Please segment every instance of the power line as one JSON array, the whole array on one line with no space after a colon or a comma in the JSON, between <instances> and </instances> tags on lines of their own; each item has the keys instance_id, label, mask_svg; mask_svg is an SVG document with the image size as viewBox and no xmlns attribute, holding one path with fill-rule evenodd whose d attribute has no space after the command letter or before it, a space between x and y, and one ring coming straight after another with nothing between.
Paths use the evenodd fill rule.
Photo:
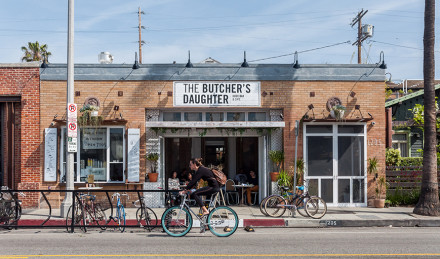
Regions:
<instances>
[{"instance_id":1,"label":"power line","mask_svg":"<svg viewBox=\"0 0 440 259\"><path fill-rule=\"evenodd\" d=\"M331 47L343 44L348 44L351 42L349 41L344 41L346 42L342 42L325 46L311 49L301 51L297 52L296 53L303 53L317 50ZM266 58L259 59L248 61L249 62L253 62L265 60L277 58L293 55L295 55L295 53L294 51L294 53L290 53L277 56L270 57Z\"/></svg>"},{"instance_id":2,"label":"power line","mask_svg":"<svg viewBox=\"0 0 440 259\"><path fill-rule=\"evenodd\" d=\"M424 51L422 50L424 49L420 48L413 47L401 45L390 43L383 42L379 41L371 40L368 42L374 42L382 44L394 46L399 47L418 50ZM440 51L434 51L436 52L440 52Z\"/></svg>"}]
</instances>

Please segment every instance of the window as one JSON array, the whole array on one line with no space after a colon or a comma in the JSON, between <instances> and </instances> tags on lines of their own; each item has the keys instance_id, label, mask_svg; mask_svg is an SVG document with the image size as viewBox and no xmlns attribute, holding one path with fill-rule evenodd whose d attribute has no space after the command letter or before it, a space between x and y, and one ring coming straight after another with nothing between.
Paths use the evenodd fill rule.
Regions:
<instances>
[{"instance_id":1,"label":"window","mask_svg":"<svg viewBox=\"0 0 440 259\"><path fill-rule=\"evenodd\" d=\"M248 115L248 121L266 121L266 113L264 112L249 112Z\"/></svg>"},{"instance_id":2,"label":"window","mask_svg":"<svg viewBox=\"0 0 440 259\"><path fill-rule=\"evenodd\" d=\"M398 149L399 150L402 157L407 157L409 156L408 147L408 133L406 132L399 132L401 133L396 133L392 135L392 145L394 149Z\"/></svg>"},{"instance_id":3,"label":"window","mask_svg":"<svg viewBox=\"0 0 440 259\"><path fill-rule=\"evenodd\" d=\"M206 121L224 121L224 113L218 112L207 112L206 115Z\"/></svg>"},{"instance_id":4,"label":"window","mask_svg":"<svg viewBox=\"0 0 440 259\"><path fill-rule=\"evenodd\" d=\"M202 113L194 112L185 112L184 115L184 120L187 121L202 121Z\"/></svg>"},{"instance_id":5,"label":"window","mask_svg":"<svg viewBox=\"0 0 440 259\"><path fill-rule=\"evenodd\" d=\"M243 112L228 112L227 115L227 121L245 121L245 113Z\"/></svg>"},{"instance_id":6,"label":"window","mask_svg":"<svg viewBox=\"0 0 440 259\"><path fill-rule=\"evenodd\" d=\"M94 175L94 180L97 182L122 182L125 180L124 173L124 146L125 148L124 135L125 129L121 127L105 127L101 128L80 128L78 142L78 152L75 154L75 162L74 166L75 169L74 182L86 182L88 175ZM61 141L62 141L60 158L62 166L61 171L61 182L65 182L66 163L65 160L66 146L65 142L66 134L66 129L63 127ZM80 163L76 163L79 159Z\"/></svg>"},{"instance_id":7,"label":"window","mask_svg":"<svg viewBox=\"0 0 440 259\"><path fill-rule=\"evenodd\" d=\"M164 112L163 115L163 121L181 121L181 113L179 112Z\"/></svg>"}]
</instances>

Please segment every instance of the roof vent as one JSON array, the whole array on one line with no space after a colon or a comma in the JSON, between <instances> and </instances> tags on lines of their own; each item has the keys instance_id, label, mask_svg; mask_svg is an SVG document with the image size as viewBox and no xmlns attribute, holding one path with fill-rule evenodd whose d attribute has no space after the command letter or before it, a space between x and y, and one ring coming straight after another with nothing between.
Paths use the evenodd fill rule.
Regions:
<instances>
[{"instance_id":1,"label":"roof vent","mask_svg":"<svg viewBox=\"0 0 440 259\"><path fill-rule=\"evenodd\" d=\"M112 63L114 58L113 57L109 52L101 52L98 56L98 60L100 63L101 64L110 64Z\"/></svg>"}]
</instances>

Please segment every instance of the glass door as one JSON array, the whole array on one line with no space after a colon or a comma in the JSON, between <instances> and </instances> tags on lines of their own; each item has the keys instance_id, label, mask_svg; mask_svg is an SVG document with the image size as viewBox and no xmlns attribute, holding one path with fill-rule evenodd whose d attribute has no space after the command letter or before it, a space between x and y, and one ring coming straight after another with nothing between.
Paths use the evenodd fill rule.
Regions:
<instances>
[{"instance_id":1,"label":"glass door","mask_svg":"<svg viewBox=\"0 0 440 259\"><path fill-rule=\"evenodd\" d=\"M366 205L366 165L365 156L366 152L365 135L365 125L347 125L343 124L321 125L312 124L310 125L305 125L305 156L306 173L305 177L308 188L311 195L317 195L321 197L330 205L347 206Z\"/></svg>"}]
</instances>

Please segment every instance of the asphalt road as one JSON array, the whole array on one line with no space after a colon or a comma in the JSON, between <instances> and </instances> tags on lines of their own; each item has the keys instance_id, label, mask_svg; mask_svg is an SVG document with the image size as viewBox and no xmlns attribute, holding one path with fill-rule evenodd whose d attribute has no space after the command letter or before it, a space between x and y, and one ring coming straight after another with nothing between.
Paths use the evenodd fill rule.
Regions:
<instances>
[{"instance_id":1,"label":"asphalt road","mask_svg":"<svg viewBox=\"0 0 440 259\"><path fill-rule=\"evenodd\" d=\"M85 234L80 232L71 234L59 229L35 230L37 229L0 230L0 258L85 258L89 257L98 258L173 258L185 256L187 258L203 258L222 257L245 258L261 257L266 258L294 257L303 258L383 258L440 258L440 228L326 228L322 229L258 228L253 232L246 232L241 228L229 238L217 238L209 232L200 235L198 228L194 228L187 236L178 238L171 237L164 233L157 231L149 233L136 229L132 229L125 233L93 230Z\"/></svg>"}]
</instances>

